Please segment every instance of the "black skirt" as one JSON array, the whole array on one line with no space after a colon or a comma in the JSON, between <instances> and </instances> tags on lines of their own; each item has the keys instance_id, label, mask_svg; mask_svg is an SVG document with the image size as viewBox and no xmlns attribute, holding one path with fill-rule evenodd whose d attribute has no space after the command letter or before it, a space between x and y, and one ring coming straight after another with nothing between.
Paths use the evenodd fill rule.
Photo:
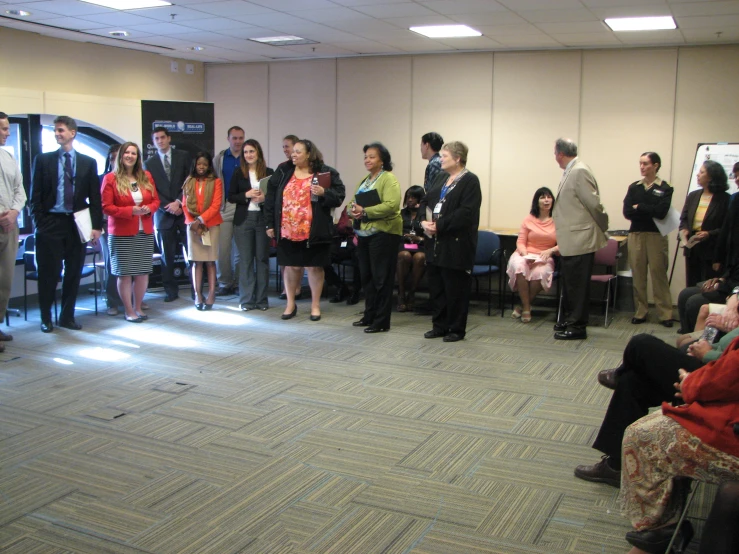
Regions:
<instances>
[{"instance_id":1,"label":"black skirt","mask_svg":"<svg viewBox=\"0 0 739 554\"><path fill-rule=\"evenodd\" d=\"M324 267L331 264L331 243L311 243L308 248L308 241L292 241L284 238L280 238L277 244L277 260L279 265L283 266L306 267Z\"/></svg>"},{"instance_id":2,"label":"black skirt","mask_svg":"<svg viewBox=\"0 0 739 554\"><path fill-rule=\"evenodd\" d=\"M111 274L118 276L126 276L150 274L152 271L152 260L154 239L152 234L147 234L141 231L137 235L131 236L120 236L108 235L108 241L110 253L111 267Z\"/></svg>"}]
</instances>

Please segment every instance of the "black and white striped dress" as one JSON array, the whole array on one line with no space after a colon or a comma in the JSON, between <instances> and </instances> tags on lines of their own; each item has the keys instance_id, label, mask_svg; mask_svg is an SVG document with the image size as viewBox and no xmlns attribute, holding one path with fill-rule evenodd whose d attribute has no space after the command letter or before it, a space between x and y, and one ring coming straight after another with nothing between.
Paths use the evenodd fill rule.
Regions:
<instances>
[{"instance_id":1,"label":"black and white striped dress","mask_svg":"<svg viewBox=\"0 0 739 554\"><path fill-rule=\"evenodd\" d=\"M152 262L154 239L153 234L144 233L142 223L139 216L139 231L137 235L131 236L122 236L108 235L108 242L110 251L111 267L112 274L118 276L129 276L149 274L152 272ZM143 200L142 193L138 190L132 193L135 204L140 205Z\"/></svg>"}]
</instances>

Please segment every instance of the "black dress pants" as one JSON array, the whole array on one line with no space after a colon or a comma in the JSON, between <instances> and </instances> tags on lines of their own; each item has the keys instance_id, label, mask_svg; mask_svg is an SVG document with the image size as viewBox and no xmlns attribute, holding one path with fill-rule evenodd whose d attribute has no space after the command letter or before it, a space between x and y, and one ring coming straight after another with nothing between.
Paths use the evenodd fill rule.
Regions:
<instances>
[{"instance_id":1,"label":"black dress pants","mask_svg":"<svg viewBox=\"0 0 739 554\"><path fill-rule=\"evenodd\" d=\"M370 236L358 237L357 253L359 264L362 286L365 292L365 311L362 319L371 327L383 329L389 329L392 309L392 298L396 269L396 256L402 236L381 232Z\"/></svg>"},{"instance_id":2,"label":"black dress pants","mask_svg":"<svg viewBox=\"0 0 739 554\"><path fill-rule=\"evenodd\" d=\"M84 263L86 246L81 241L73 215L48 213L38 218L35 234L36 261L39 279L38 284L38 295L41 319L45 322L52 322L51 311L55 296L56 288L64 266L64 274L62 282L62 301L59 321L65 323L73 320L81 276L81 270Z\"/></svg>"},{"instance_id":3,"label":"black dress pants","mask_svg":"<svg viewBox=\"0 0 739 554\"><path fill-rule=\"evenodd\" d=\"M567 318L568 328L585 330L589 320L590 288L591 278L594 262L594 253L573 256L561 256L563 278L565 290L565 297L570 314Z\"/></svg>"},{"instance_id":4,"label":"black dress pants","mask_svg":"<svg viewBox=\"0 0 739 554\"><path fill-rule=\"evenodd\" d=\"M463 270L440 267L434 264L427 264L427 274L432 310L432 317L433 329L440 332L457 334L463 337L465 336L471 290L471 276L469 272Z\"/></svg>"},{"instance_id":5,"label":"black dress pants","mask_svg":"<svg viewBox=\"0 0 739 554\"><path fill-rule=\"evenodd\" d=\"M172 227L165 229L156 229L155 236L157 241L157 245L162 255L161 260L161 275L164 291L167 296L178 296L179 292L179 287L174 273L176 257L180 251L180 244L186 251L187 245L187 227L185 223L184 215L180 215L174 221Z\"/></svg>"},{"instance_id":6,"label":"black dress pants","mask_svg":"<svg viewBox=\"0 0 739 554\"><path fill-rule=\"evenodd\" d=\"M615 469L620 469L621 459L621 448L624 432L629 425L648 413L649 408L660 406L662 402L671 402L674 398L674 383L678 381L678 368L691 372L705 365L701 360L684 354L652 335L641 334L633 337L627 345L624 351L622 370L619 375L617 386L612 396L604 419L593 447L610 457L609 464Z\"/></svg>"}]
</instances>

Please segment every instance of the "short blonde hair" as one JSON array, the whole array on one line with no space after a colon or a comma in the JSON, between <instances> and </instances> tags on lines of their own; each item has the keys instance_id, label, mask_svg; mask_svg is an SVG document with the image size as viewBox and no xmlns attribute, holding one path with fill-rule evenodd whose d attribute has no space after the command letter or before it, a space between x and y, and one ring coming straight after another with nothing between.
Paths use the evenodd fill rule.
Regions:
<instances>
[{"instance_id":1,"label":"short blonde hair","mask_svg":"<svg viewBox=\"0 0 739 554\"><path fill-rule=\"evenodd\" d=\"M446 150L454 158L459 158L461 166L466 166L467 160L468 151L468 147L463 143L459 141L446 142L442 147L441 150Z\"/></svg>"}]
</instances>

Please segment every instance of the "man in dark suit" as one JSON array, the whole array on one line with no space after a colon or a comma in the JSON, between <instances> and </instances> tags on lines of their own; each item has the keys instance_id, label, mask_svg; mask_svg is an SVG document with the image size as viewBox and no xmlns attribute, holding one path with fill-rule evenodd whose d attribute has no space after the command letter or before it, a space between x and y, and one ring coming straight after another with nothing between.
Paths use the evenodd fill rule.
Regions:
<instances>
[{"instance_id":1,"label":"man in dark suit","mask_svg":"<svg viewBox=\"0 0 739 554\"><path fill-rule=\"evenodd\" d=\"M588 323L590 295L590 281L596 251L604 247L607 243L606 231L608 226L608 216L600 200L598 186L591 169L578 158L577 144L568 139L558 139L555 144L555 159L564 173L559 185L553 216L556 228L557 243L559 248L565 289L565 297L570 305L571 321L556 324L554 338L558 340L578 340L587 338L586 328Z\"/></svg>"},{"instance_id":2,"label":"man in dark suit","mask_svg":"<svg viewBox=\"0 0 739 554\"><path fill-rule=\"evenodd\" d=\"M187 243L186 226L181 202L183 184L190 172L191 158L186 151L170 148L171 137L165 127L156 127L151 134L158 153L145 161L145 168L152 174L161 204L154 216L155 233L159 250L162 254L161 263L161 274L165 295L165 302L175 301L179 295L179 288L174 274L175 260L180 242L184 247Z\"/></svg>"},{"instance_id":3,"label":"man in dark suit","mask_svg":"<svg viewBox=\"0 0 739 554\"><path fill-rule=\"evenodd\" d=\"M79 287L86 246L80 239L74 213L88 209L92 226L91 239L94 243L100 238L102 226L102 210L96 160L73 150L73 143L77 133L77 121L67 116L59 116L54 121L54 131L59 150L36 156L33 169L30 208L35 227L36 257L39 278L38 291L42 331L47 333L52 331L51 309L63 264L65 268L62 285L62 304L59 325L68 329L81 330L81 325L74 320L75 305Z\"/></svg>"}]
</instances>

